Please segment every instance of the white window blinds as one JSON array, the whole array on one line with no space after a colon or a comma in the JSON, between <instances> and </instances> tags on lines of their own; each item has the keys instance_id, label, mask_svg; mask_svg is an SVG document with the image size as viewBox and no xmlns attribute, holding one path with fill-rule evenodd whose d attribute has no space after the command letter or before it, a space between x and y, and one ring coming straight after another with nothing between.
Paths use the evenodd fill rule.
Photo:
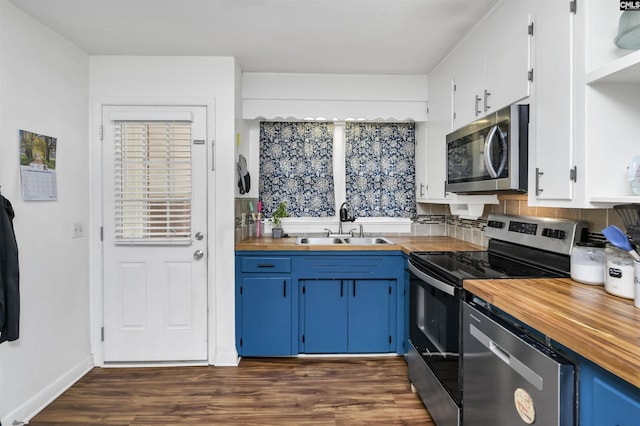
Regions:
<instances>
[{"instance_id":1,"label":"white window blinds","mask_svg":"<svg viewBox=\"0 0 640 426\"><path fill-rule=\"evenodd\" d=\"M131 121L115 122L115 243L165 244L185 244L190 242L191 232L191 182L192 178L191 157L191 122L159 121L149 122Z\"/></svg>"}]
</instances>

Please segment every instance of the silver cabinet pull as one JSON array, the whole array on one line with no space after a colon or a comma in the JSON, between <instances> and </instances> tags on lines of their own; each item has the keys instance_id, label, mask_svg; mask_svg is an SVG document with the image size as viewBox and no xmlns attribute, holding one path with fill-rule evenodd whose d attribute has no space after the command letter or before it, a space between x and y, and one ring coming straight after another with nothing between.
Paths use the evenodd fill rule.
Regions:
<instances>
[{"instance_id":1,"label":"silver cabinet pull","mask_svg":"<svg viewBox=\"0 0 640 426\"><path fill-rule=\"evenodd\" d=\"M203 258L204 254L205 253L201 250L196 250L193 255L193 257L195 260L199 260Z\"/></svg>"},{"instance_id":2,"label":"silver cabinet pull","mask_svg":"<svg viewBox=\"0 0 640 426\"><path fill-rule=\"evenodd\" d=\"M540 188L540 178L544 173L538 168L536 168L535 179L535 192L536 196L543 192L543 190L544 189Z\"/></svg>"},{"instance_id":3,"label":"silver cabinet pull","mask_svg":"<svg viewBox=\"0 0 640 426\"><path fill-rule=\"evenodd\" d=\"M211 143L211 171L215 172L215 152L216 146L215 141L212 140Z\"/></svg>"},{"instance_id":4,"label":"silver cabinet pull","mask_svg":"<svg viewBox=\"0 0 640 426\"><path fill-rule=\"evenodd\" d=\"M484 109L485 113L488 109L492 108L488 105L488 97L492 94L486 89L484 89Z\"/></svg>"},{"instance_id":5,"label":"silver cabinet pull","mask_svg":"<svg viewBox=\"0 0 640 426\"><path fill-rule=\"evenodd\" d=\"M195 239L199 241L203 239L204 237L203 233L201 232L197 232L195 235Z\"/></svg>"},{"instance_id":6,"label":"silver cabinet pull","mask_svg":"<svg viewBox=\"0 0 640 426\"><path fill-rule=\"evenodd\" d=\"M475 98L475 115L476 117L480 115L482 112L480 109L480 102L482 101L481 97L476 95Z\"/></svg>"}]
</instances>

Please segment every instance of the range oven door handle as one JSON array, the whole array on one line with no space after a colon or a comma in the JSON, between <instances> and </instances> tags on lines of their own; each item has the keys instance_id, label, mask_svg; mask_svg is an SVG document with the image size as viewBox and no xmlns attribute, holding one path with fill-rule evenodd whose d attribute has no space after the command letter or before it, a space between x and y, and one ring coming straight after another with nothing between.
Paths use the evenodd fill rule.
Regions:
<instances>
[{"instance_id":1,"label":"range oven door handle","mask_svg":"<svg viewBox=\"0 0 640 426\"><path fill-rule=\"evenodd\" d=\"M446 283L428 275L421 271L412 264L410 260L408 260L408 268L410 272L417 276L420 280L433 287L451 296L455 296L455 291L456 287L452 285Z\"/></svg>"}]
</instances>

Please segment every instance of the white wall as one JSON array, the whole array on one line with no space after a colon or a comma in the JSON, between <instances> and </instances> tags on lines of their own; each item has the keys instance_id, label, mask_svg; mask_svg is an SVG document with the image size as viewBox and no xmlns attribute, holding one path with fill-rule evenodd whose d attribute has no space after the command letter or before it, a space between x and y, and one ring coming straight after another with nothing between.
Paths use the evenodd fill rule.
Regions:
<instances>
[{"instance_id":1,"label":"white wall","mask_svg":"<svg viewBox=\"0 0 640 426\"><path fill-rule=\"evenodd\" d=\"M236 100L239 70L233 57L142 57L120 56L95 56L90 59L90 83L92 126L99 125L99 106L102 102L178 104L183 103L215 104L215 113L208 113L208 139L215 139L215 173L209 168L208 184L209 220L208 240L209 294L209 362L216 365L236 365L237 353L235 346L234 273L234 240L235 236L234 195L235 166L234 152L235 138L235 120L238 109ZM101 307L100 244L93 244L92 273L94 321L94 352L98 359L100 351L98 335ZM100 207L99 200L92 200L92 216L95 220L95 226L99 229ZM93 193L100 193L99 170L93 172ZM93 150L92 160L95 170L100 167L100 150Z\"/></svg>"},{"instance_id":2,"label":"white wall","mask_svg":"<svg viewBox=\"0 0 640 426\"><path fill-rule=\"evenodd\" d=\"M0 0L0 183L3 195L10 199L16 212L14 223L19 250L21 305L20 339L0 344L0 422L9 425L15 420L26 420L59 392L72 383L92 366L89 332L89 237L72 239L72 224L77 221L89 226L89 183L88 109L89 63L88 55L38 22L23 13L6 0ZM18 133L20 129L57 137L57 166L58 200L46 202L22 202L20 189Z\"/></svg>"},{"instance_id":3,"label":"white wall","mask_svg":"<svg viewBox=\"0 0 640 426\"><path fill-rule=\"evenodd\" d=\"M362 118L372 121L394 120L399 121L427 121L427 75L361 75L329 74L243 73L243 119L303 119L310 117L339 121Z\"/></svg>"}]
</instances>

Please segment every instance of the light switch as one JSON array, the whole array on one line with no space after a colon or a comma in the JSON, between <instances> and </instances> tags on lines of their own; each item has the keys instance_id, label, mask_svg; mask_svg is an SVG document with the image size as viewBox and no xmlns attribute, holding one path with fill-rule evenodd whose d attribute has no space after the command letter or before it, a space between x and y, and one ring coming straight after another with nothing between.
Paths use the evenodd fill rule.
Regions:
<instances>
[{"instance_id":1,"label":"light switch","mask_svg":"<svg viewBox=\"0 0 640 426\"><path fill-rule=\"evenodd\" d=\"M76 239L77 238L83 238L84 236L84 223L80 222L75 222L74 224L73 222L72 238Z\"/></svg>"}]
</instances>

